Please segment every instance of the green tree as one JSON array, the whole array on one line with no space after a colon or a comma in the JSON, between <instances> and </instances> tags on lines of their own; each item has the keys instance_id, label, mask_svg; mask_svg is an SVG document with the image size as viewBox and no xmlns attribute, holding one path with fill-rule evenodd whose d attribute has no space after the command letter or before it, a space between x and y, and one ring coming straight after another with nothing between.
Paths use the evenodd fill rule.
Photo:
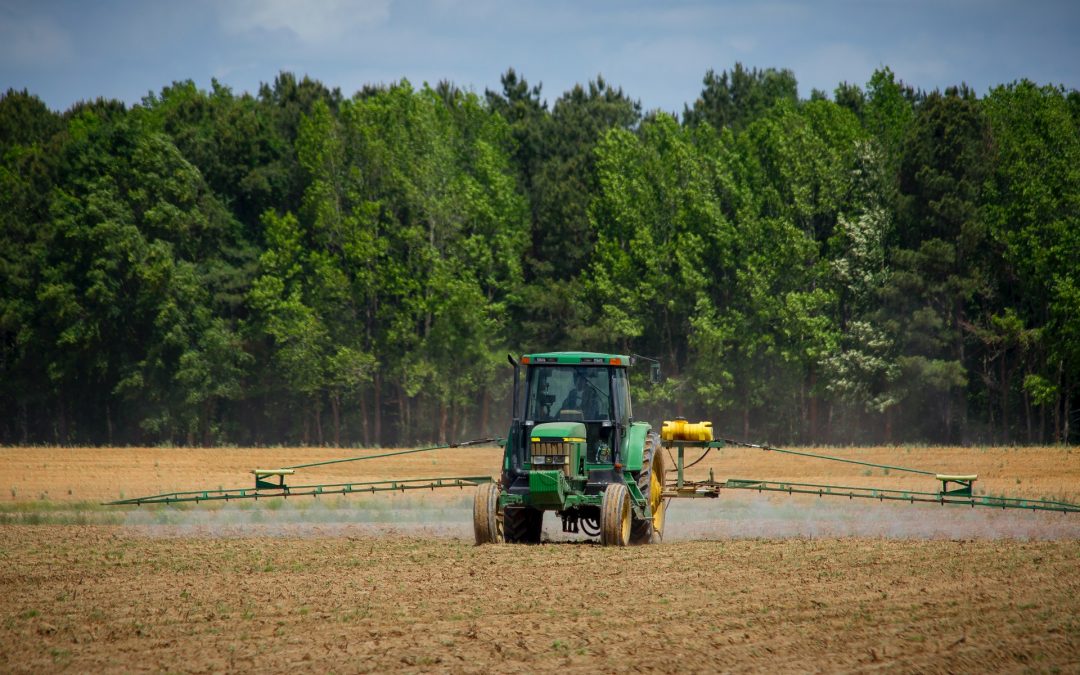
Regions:
<instances>
[{"instance_id":1,"label":"green tree","mask_svg":"<svg viewBox=\"0 0 1080 675\"><path fill-rule=\"evenodd\" d=\"M685 107L683 117L685 123L692 126L707 123L717 130L728 128L738 132L766 113L771 107L782 101L792 104L797 103L797 82L793 72L787 69L747 69L738 61L731 71L723 71L718 75L711 68L704 76L702 93L695 101L692 107Z\"/></svg>"},{"instance_id":2,"label":"green tree","mask_svg":"<svg viewBox=\"0 0 1080 675\"><path fill-rule=\"evenodd\" d=\"M675 389L685 384L681 375L688 362L687 338L696 304L708 288L709 268L720 269L731 263L728 257L709 259L709 253L730 251L733 233L721 210L713 188L712 164L695 143L692 131L681 128L671 116L660 114L645 122L637 134L621 129L611 129L597 148L598 193L590 211L597 233L597 243L591 266L582 283L584 296L592 308L592 320L574 333L578 342L630 353L636 352L663 357L668 365L668 385L650 398L647 390L640 392L643 402L681 404Z\"/></svg>"},{"instance_id":3,"label":"green tree","mask_svg":"<svg viewBox=\"0 0 1080 675\"><path fill-rule=\"evenodd\" d=\"M51 196L49 236L36 297L38 316L34 318L57 420L54 438L61 441L114 439L114 426L140 429L152 440L190 440L197 427L210 424L192 410L176 380L181 355L199 340L200 316L209 322L212 312L197 311L212 304L214 286L201 279L208 261L236 235L237 225L210 193L198 171L185 160L166 137L149 129L140 114L118 115L108 106L85 109L70 120L56 189Z\"/></svg>"},{"instance_id":4,"label":"green tree","mask_svg":"<svg viewBox=\"0 0 1080 675\"><path fill-rule=\"evenodd\" d=\"M883 290L880 321L897 340L903 371L901 386L906 391L904 406L915 421L909 428L955 442L966 436L964 390L968 380L966 362L969 337L965 331L980 303L988 297L987 268L991 259L981 207L982 187L989 168L990 136L977 99L968 88L953 88L928 95L918 108L908 136L899 174L900 204L896 244L891 261L893 272L888 286ZM926 428L934 420L938 428Z\"/></svg>"},{"instance_id":5,"label":"green tree","mask_svg":"<svg viewBox=\"0 0 1080 675\"><path fill-rule=\"evenodd\" d=\"M995 162L987 182L986 215L992 239L1003 252L995 278L1001 306L1013 308L1023 330L1040 330L1040 342L1028 355L1016 348L1023 343L1014 341L1014 348L1002 352L999 359L1002 426L1006 428L1009 393L1018 389L1015 379L1028 381L1032 374L1053 385L1054 440L1069 441L1068 413L1080 374L1080 342L1076 326L1078 285L1075 262L1080 251L1080 142L1070 97L1059 87L1041 87L1027 80L995 88L983 102L994 142ZM1031 430L1030 399L1026 398L1027 426ZM1030 387L1019 391L1029 397Z\"/></svg>"}]
</instances>

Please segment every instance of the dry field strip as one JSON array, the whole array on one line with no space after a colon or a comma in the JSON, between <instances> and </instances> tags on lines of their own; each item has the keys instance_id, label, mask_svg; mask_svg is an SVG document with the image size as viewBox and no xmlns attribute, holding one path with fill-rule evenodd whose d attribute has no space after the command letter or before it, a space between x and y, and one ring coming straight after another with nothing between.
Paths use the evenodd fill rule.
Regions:
<instances>
[{"instance_id":1,"label":"dry field strip","mask_svg":"<svg viewBox=\"0 0 1080 675\"><path fill-rule=\"evenodd\" d=\"M562 536L552 515L545 522L545 546L472 546L469 491L280 500L164 508L102 508L99 501L185 489L247 486L251 470L364 453L327 448L201 449L117 448L2 448L0 463L0 672L273 671L383 672L389 670L457 672L644 671L900 671L905 672L1080 671L1080 518L1077 514L1037 513L734 492L715 500L673 503L664 544L612 550ZM947 472L979 473L978 492L1080 502L1080 451L1063 448L958 448L902 447L814 449L828 454ZM693 468L691 475L799 481L934 490L933 479L744 449L724 449ZM304 470L295 482L328 483L386 478L494 474L500 461L498 448L467 448Z\"/></svg>"}]
</instances>

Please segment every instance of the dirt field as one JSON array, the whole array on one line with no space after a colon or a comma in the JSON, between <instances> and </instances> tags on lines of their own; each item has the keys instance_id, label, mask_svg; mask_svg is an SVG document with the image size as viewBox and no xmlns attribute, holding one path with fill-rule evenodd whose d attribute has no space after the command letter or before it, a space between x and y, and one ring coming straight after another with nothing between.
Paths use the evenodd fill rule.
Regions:
<instances>
[{"instance_id":1,"label":"dirt field","mask_svg":"<svg viewBox=\"0 0 1080 675\"><path fill-rule=\"evenodd\" d=\"M8 448L0 456L0 672L235 671L586 671L888 671L957 672L1016 670L1080 672L1080 514L1035 513L732 493L715 500L676 503L670 510L668 535L663 545L610 550L581 541L564 541L553 517L545 521L546 546L472 546L469 495L455 490L434 493L123 510L96 506L96 501L189 488L247 485L251 470L351 454L327 449L238 449L216 450ZM979 473L984 492L1080 501L1080 452L1063 449L900 448L830 450L830 454L942 471ZM786 480L933 489L932 479L730 448L694 468L695 475ZM390 477L490 474L498 463L498 449L467 449L309 470L304 481L332 482Z\"/></svg>"}]
</instances>

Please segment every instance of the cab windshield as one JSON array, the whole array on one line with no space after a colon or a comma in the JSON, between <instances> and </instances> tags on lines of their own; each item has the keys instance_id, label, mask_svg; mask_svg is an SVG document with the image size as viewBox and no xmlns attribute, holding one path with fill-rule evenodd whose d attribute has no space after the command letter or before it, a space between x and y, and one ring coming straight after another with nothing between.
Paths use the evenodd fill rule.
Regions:
<instances>
[{"instance_id":1,"label":"cab windshield","mask_svg":"<svg viewBox=\"0 0 1080 675\"><path fill-rule=\"evenodd\" d=\"M532 366L529 371L527 387L527 404L526 419L540 423L552 421L579 421L586 422L612 420L610 385L608 368L579 366Z\"/></svg>"}]
</instances>

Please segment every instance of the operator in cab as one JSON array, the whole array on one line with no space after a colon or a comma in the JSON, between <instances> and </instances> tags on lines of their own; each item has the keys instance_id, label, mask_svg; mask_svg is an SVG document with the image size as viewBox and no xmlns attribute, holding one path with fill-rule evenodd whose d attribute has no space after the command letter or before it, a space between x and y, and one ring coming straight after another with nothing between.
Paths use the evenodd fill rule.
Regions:
<instances>
[{"instance_id":1,"label":"operator in cab","mask_svg":"<svg viewBox=\"0 0 1080 675\"><path fill-rule=\"evenodd\" d=\"M595 420L600 418L600 407L595 385L589 382L587 369L583 367L575 368L573 377L574 387L567 395L560 409L560 416L567 411L580 411L584 420Z\"/></svg>"}]
</instances>

